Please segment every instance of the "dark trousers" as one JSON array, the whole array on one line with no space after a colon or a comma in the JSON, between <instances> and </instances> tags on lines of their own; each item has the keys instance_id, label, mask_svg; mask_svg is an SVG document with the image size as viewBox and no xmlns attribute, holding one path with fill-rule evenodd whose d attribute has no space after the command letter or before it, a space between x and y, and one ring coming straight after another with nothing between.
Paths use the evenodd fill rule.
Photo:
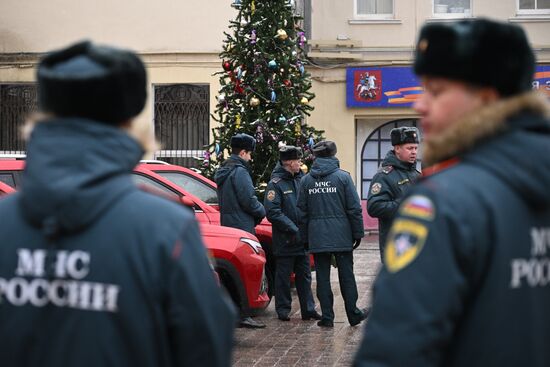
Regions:
<instances>
[{"instance_id":1,"label":"dark trousers","mask_svg":"<svg viewBox=\"0 0 550 367\"><path fill-rule=\"evenodd\" d=\"M358 299L358 295L356 283L353 271L353 254L351 250L346 252L322 253L314 253L317 285L317 294L321 307L323 319L332 321L334 320L333 301L333 294L330 282L331 260L331 255L334 254L337 265L340 289L344 300L346 313L349 322L352 323L362 317L362 311L357 308L356 304Z\"/></svg>"},{"instance_id":2,"label":"dark trousers","mask_svg":"<svg viewBox=\"0 0 550 367\"><path fill-rule=\"evenodd\" d=\"M291 297L290 280L291 273L295 272L295 281L302 317L306 317L315 311L315 304L311 289L311 275L309 255L300 255L298 256L277 256L276 261L275 292L275 307L278 315L285 316L290 314L292 301Z\"/></svg>"}]
</instances>

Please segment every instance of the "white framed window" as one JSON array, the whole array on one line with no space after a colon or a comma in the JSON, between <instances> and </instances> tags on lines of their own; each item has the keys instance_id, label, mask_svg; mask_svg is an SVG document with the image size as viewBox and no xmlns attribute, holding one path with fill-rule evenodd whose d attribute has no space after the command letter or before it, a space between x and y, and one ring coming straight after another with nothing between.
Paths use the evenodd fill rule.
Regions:
<instances>
[{"instance_id":1,"label":"white framed window","mask_svg":"<svg viewBox=\"0 0 550 367\"><path fill-rule=\"evenodd\" d=\"M355 0L355 18L364 19L394 19L394 0Z\"/></svg>"},{"instance_id":2,"label":"white framed window","mask_svg":"<svg viewBox=\"0 0 550 367\"><path fill-rule=\"evenodd\" d=\"M550 0L517 0L518 6L518 15L550 15Z\"/></svg>"},{"instance_id":3,"label":"white framed window","mask_svg":"<svg viewBox=\"0 0 550 367\"><path fill-rule=\"evenodd\" d=\"M463 18L472 16L471 5L472 0L433 0L433 14L434 18Z\"/></svg>"}]
</instances>

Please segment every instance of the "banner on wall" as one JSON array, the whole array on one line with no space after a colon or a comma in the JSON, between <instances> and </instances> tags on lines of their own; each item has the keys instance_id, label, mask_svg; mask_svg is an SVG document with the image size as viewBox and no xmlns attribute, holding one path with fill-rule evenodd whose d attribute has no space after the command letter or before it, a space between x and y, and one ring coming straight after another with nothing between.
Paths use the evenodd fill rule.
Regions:
<instances>
[{"instance_id":1,"label":"banner on wall","mask_svg":"<svg viewBox=\"0 0 550 367\"><path fill-rule=\"evenodd\" d=\"M347 107L357 107L361 108L378 107L383 107L387 108L396 107L411 107L414 102L423 92L420 82L414 73L411 67L384 67L374 68L370 67L368 68L348 68L346 75L346 92ZM537 89L547 93L550 98L550 66L537 66L533 84L533 89Z\"/></svg>"}]
</instances>

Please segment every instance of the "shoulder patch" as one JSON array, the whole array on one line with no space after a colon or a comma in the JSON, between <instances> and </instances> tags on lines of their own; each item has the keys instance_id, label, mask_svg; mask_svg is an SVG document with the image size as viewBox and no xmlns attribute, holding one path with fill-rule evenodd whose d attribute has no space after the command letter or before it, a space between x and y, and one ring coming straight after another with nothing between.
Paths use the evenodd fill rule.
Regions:
<instances>
[{"instance_id":1,"label":"shoulder patch","mask_svg":"<svg viewBox=\"0 0 550 367\"><path fill-rule=\"evenodd\" d=\"M276 184L277 183L281 181L283 179L280 177L276 177L270 180L272 181L272 182Z\"/></svg>"},{"instance_id":2,"label":"shoulder patch","mask_svg":"<svg viewBox=\"0 0 550 367\"><path fill-rule=\"evenodd\" d=\"M276 195L275 191L273 190L269 190L267 194L267 198L269 201L273 201L275 199Z\"/></svg>"},{"instance_id":3,"label":"shoulder patch","mask_svg":"<svg viewBox=\"0 0 550 367\"><path fill-rule=\"evenodd\" d=\"M380 167L379 172L381 172L385 174L388 174L394 170L393 166L389 165L391 166L384 166Z\"/></svg>"},{"instance_id":4,"label":"shoulder patch","mask_svg":"<svg viewBox=\"0 0 550 367\"><path fill-rule=\"evenodd\" d=\"M382 186L380 183L376 182L377 183L373 183L371 187L371 194L376 195L379 193L380 193Z\"/></svg>"},{"instance_id":5,"label":"shoulder patch","mask_svg":"<svg viewBox=\"0 0 550 367\"><path fill-rule=\"evenodd\" d=\"M384 262L388 271L394 273L408 266L419 254L423 248L429 231L426 225L417 221L399 218L392 225L388 238L384 255Z\"/></svg>"},{"instance_id":6,"label":"shoulder patch","mask_svg":"<svg viewBox=\"0 0 550 367\"><path fill-rule=\"evenodd\" d=\"M435 207L431 199L423 195L413 195L406 199L400 207L399 212L401 215L427 221L432 221L435 216Z\"/></svg>"}]
</instances>

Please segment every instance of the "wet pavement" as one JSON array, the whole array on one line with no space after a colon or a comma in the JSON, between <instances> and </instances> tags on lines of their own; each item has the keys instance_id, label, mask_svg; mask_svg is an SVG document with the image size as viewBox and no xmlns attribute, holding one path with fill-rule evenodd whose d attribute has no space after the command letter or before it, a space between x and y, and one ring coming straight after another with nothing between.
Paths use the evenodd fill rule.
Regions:
<instances>
[{"instance_id":1,"label":"wet pavement","mask_svg":"<svg viewBox=\"0 0 550 367\"><path fill-rule=\"evenodd\" d=\"M236 329L236 343L233 355L233 367L270 366L286 367L291 366L351 366L355 352L359 345L361 340L364 322L354 327L350 327L345 314L344 305L338 284L337 269L331 267L331 282L334 298L335 323L333 329L323 328L316 325L316 321L302 321L295 288L292 293L293 301L290 321L284 322L277 319L273 300L263 314L254 318L268 325L264 329ZM370 288L380 265L377 235L364 238L360 247L354 251L354 271L358 288L359 298L357 305L361 310L370 304ZM320 314L320 309L315 290L315 273L312 273L313 281L312 288L317 305L316 309Z\"/></svg>"}]
</instances>

